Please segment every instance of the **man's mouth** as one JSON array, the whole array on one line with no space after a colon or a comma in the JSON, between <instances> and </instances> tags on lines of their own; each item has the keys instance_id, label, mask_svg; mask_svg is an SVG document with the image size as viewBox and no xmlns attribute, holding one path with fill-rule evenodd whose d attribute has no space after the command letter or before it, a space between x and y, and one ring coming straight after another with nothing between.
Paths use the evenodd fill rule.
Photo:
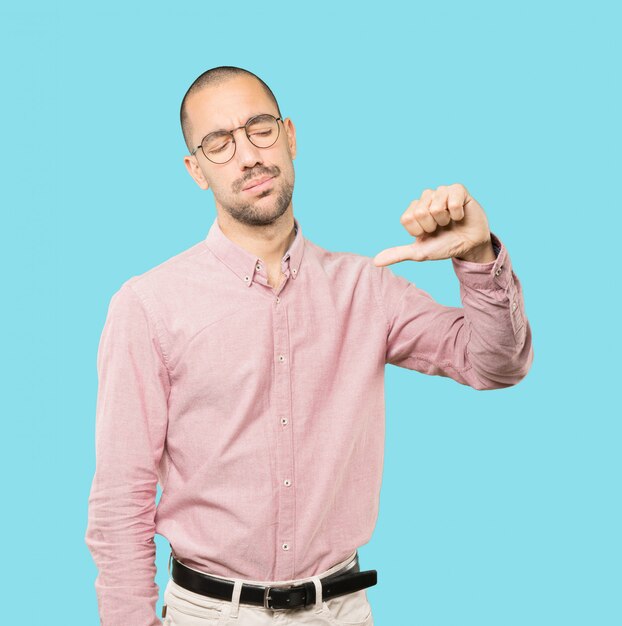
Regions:
<instances>
[{"instance_id":1,"label":"man's mouth","mask_svg":"<svg viewBox=\"0 0 622 626\"><path fill-rule=\"evenodd\" d=\"M261 191L270 187L275 176L263 176L248 182L250 183L242 190L248 192L254 192Z\"/></svg>"}]
</instances>

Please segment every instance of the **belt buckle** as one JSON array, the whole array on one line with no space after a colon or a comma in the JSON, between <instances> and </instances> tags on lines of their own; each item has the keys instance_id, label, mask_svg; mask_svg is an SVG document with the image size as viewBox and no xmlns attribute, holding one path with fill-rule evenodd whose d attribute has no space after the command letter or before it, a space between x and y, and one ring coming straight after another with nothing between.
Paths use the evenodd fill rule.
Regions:
<instances>
[{"instance_id":1,"label":"belt buckle","mask_svg":"<svg viewBox=\"0 0 622 626\"><path fill-rule=\"evenodd\" d=\"M290 584L291 585L273 586L267 586L264 591L264 597L263 604L264 608L268 609L279 610L269 605L269 601L273 598L269 595L272 589L288 589L293 587L296 585ZM286 606L282 608L287 608Z\"/></svg>"}]
</instances>

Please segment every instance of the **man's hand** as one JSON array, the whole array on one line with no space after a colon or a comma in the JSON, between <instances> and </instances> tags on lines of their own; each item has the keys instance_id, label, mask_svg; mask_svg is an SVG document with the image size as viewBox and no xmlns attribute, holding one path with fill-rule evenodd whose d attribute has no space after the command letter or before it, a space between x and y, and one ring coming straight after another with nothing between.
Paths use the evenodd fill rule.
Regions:
<instances>
[{"instance_id":1,"label":"man's hand","mask_svg":"<svg viewBox=\"0 0 622 626\"><path fill-rule=\"evenodd\" d=\"M387 265L405 260L423 261L455 258L481 263L485 263L495 260L487 218L482 208L469 194L466 188L460 184L453 184L448 186L439 186L436 190L426 189L419 199L413 201L402 215L400 221L407 231L417 239L413 243L383 250L374 257L375 266Z\"/></svg>"}]
</instances>

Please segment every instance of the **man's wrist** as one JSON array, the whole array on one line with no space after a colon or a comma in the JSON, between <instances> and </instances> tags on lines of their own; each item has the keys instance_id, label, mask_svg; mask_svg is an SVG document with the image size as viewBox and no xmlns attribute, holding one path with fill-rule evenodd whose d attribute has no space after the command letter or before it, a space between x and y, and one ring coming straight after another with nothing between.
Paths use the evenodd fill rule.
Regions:
<instances>
[{"instance_id":1,"label":"man's wrist","mask_svg":"<svg viewBox=\"0 0 622 626\"><path fill-rule=\"evenodd\" d=\"M456 259L477 263L488 263L494 261L497 257L493 248L491 238L488 241L473 248L465 253Z\"/></svg>"}]
</instances>

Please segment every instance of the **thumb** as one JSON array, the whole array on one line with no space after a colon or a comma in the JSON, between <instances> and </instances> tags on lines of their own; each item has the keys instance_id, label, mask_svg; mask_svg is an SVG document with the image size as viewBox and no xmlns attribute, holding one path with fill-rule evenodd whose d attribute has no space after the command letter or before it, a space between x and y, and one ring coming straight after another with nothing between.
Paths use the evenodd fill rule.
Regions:
<instances>
[{"instance_id":1,"label":"thumb","mask_svg":"<svg viewBox=\"0 0 622 626\"><path fill-rule=\"evenodd\" d=\"M421 254L419 249L415 243L390 248L380 251L373 259L373 261L376 266L384 266L407 260L419 261L424 260L424 255Z\"/></svg>"}]
</instances>

